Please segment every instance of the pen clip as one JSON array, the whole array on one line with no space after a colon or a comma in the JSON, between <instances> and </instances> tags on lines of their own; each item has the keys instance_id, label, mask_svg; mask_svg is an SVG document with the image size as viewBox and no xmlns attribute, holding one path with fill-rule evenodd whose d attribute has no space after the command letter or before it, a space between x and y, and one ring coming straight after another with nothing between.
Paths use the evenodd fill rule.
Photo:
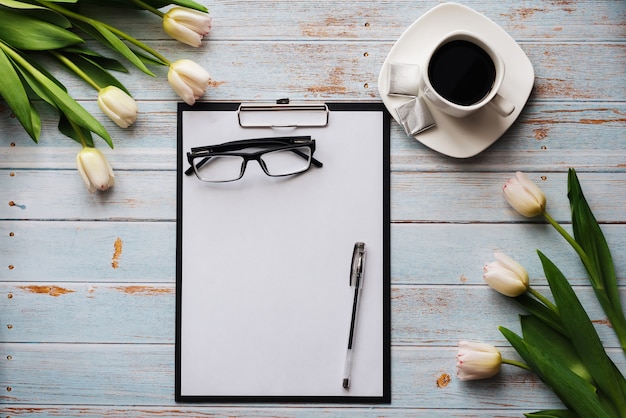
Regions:
<instances>
[{"instance_id":1,"label":"pen clip","mask_svg":"<svg viewBox=\"0 0 626 418\"><path fill-rule=\"evenodd\" d=\"M361 288L363 284L363 277L365 257L365 242L356 242L354 246L352 258L351 268L350 275L350 286Z\"/></svg>"}]
</instances>

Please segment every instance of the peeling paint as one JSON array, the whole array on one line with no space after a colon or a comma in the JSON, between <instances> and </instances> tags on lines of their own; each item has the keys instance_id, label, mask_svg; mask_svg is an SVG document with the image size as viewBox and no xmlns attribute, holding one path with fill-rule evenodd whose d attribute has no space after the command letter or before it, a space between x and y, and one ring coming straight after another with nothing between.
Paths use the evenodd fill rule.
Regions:
<instances>
[{"instance_id":1,"label":"peeling paint","mask_svg":"<svg viewBox=\"0 0 626 418\"><path fill-rule=\"evenodd\" d=\"M214 88L216 88L226 83L223 81L210 80L209 83L209 87Z\"/></svg>"},{"instance_id":2,"label":"peeling paint","mask_svg":"<svg viewBox=\"0 0 626 418\"><path fill-rule=\"evenodd\" d=\"M317 38L327 38L339 36L345 38L355 38L359 35L356 30L356 23L353 18L327 17L322 24L313 24L301 25L301 29L303 36ZM338 33L333 29L339 29Z\"/></svg>"},{"instance_id":3,"label":"peeling paint","mask_svg":"<svg viewBox=\"0 0 626 418\"><path fill-rule=\"evenodd\" d=\"M452 380L450 375L446 373L442 373L438 378L436 383L438 388L444 388L448 386L448 385L451 381Z\"/></svg>"},{"instance_id":4,"label":"peeling paint","mask_svg":"<svg viewBox=\"0 0 626 418\"><path fill-rule=\"evenodd\" d=\"M122 287L117 287L116 290L123 292L127 294L136 294L151 295L166 294L173 293L175 289L168 287L163 287L141 286L124 286Z\"/></svg>"},{"instance_id":5,"label":"peeling paint","mask_svg":"<svg viewBox=\"0 0 626 418\"><path fill-rule=\"evenodd\" d=\"M537 140L541 140L545 139L548 135L549 128L539 128L538 129L534 129L534 138Z\"/></svg>"},{"instance_id":6,"label":"peeling paint","mask_svg":"<svg viewBox=\"0 0 626 418\"><path fill-rule=\"evenodd\" d=\"M583 124L594 124L615 123L622 123L626 122L626 118L621 118L623 119L580 119L580 123Z\"/></svg>"},{"instance_id":7,"label":"peeling paint","mask_svg":"<svg viewBox=\"0 0 626 418\"><path fill-rule=\"evenodd\" d=\"M344 74L345 76L345 70L340 67L335 67L331 72L329 76L329 81L328 85L314 86L308 87L306 91L313 93L324 93L337 94L344 93L348 90L343 84Z\"/></svg>"},{"instance_id":8,"label":"peeling paint","mask_svg":"<svg viewBox=\"0 0 626 418\"><path fill-rule=\"evenodd\" d=\"M601 319L597 320L592 320L591 322L595 324L601 325L605 325L609 327L612 327L610 321L607 319Z\"/></svg>"},{"instance_id":9,"label":"peeling paint","mask_svg":"<svg viewBox=\"0 0 626 418\"><path fill-rule=\"evenodd\" d=\"M593 93L583 93L572 86L564 79L547 78L537 84L535 92L538 97L546 98L561 97L567 97L575 99L589 99L593 98Z\"/></svg>"},{"instance_id":10,"label":"peeling paint","mask_svg":"<svg viewBox=\"0 0 626 418\"><path fill-rule=\"evenodd\" d=\"M19 288L26 291L33 293L40 294L47 294L51 296L56 297L69 293L73 293L76 291L56 286L49 286L31 285L29 286L20 286Z\"/></svg>"},{"instance_id":11,"label":"peeling paint","mask_svg":"<svg viewBox=\"0 0 626 418\"><path fill-rule=\"evenodd\" d=\"M117 238L114 243L114 252L111 265L116 270L119 266L119 260L121 256L122 252L123 243L120 237L117 237Z\"/></svg>"}]
</instances>

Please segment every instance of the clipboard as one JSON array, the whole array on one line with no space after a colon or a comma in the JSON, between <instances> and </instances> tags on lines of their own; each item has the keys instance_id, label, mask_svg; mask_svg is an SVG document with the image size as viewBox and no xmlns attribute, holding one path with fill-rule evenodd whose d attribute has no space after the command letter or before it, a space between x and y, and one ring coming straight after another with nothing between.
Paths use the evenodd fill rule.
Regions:
<instances>
[{"instance_id":1,"label":"clipboard","mask_svg":"<svg viewBox=\"0 0 626 418\"><path fill-rule=\"evenodd\" d=\"M295 105L284 101L271 105L224 102L198 102L192 107L180 102L177 111L177 229L175 398L177 402L231 402L391 403L390 232L390 116L382 103L332 103ZM284 137L290 135L309 135L317 141L314 157L324 165L290 177L268 177L253 160L240 180L227 183L207 183L184 173L189 167L186 154L192 148L251 138ZM350 269L355 242L366 242L367 254L357 320L354 331L351 384L348 390L341 385L349 333L354 288L350 287Z\"/></svg>"}]
</instances>

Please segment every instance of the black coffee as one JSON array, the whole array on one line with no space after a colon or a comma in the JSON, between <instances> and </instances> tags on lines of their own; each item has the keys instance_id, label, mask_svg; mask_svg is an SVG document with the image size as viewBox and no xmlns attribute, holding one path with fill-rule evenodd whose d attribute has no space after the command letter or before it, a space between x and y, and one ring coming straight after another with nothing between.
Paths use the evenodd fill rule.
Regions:
<instances>
[{"instance_id":1,"label":"black coffee","mask_svg":"<svg viewBox=\"0 0 626 418\"><path fill-rule=\"evenodd\" d=\"M428 74L432 87L443 97L449 101L459 105L468 106L481 101L490 91L493 86L496 75L495 65L489 55L479 46L469 41L461 40L453 40L443 45L434 52L428 68Z\"/></svg>"}]
</instances>

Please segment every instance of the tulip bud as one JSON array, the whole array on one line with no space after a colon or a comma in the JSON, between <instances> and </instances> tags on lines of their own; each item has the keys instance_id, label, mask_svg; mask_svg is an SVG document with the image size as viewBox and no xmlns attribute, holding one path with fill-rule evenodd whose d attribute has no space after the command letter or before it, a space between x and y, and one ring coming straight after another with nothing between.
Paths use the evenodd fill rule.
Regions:
<instances>
[{"instance_id":1,"label":"tulip bud","mask_svg":"<svg viewBox=\"0 0 626 418\"><path fill-rule=\"evenodd\" d=\"M181 7L174 7L167 12L163 18L163 26L164 30L168 35L177 40L191 46L200 47L203 36L208 34L211 28L211 23L212 19L205 13L192 9Z\"/></svg>"},{"instance_id":2,"label":"tulip bud","mask_svg":"<svg viewBox=\"0 0 626 418\"><path fill-rule=\"evenodd\" d=\"M503 295L511 297L516 297L524 293L528 289L529 283L529 279L527 271L518 263L502 253L494 253L496 261L485 265L483 278L489 286Z\"/></svg>"},{"instance_id":3,"label":"tulip bud","mask_svg":"<svg viewBox=\"0 0 626 418\"><path fill-rule=\"evenodd\" d=\"M207 71L195 62L188 59L182 59L171 64L168 74L168 81L173 89L187 104L192 105L203 95L208 87L208 83L211 78Z\"/></svg>"},{"instance_id":4,"label":"tulip bud","mask_svg":"<svg viewBox=\"0 0 626 418\"><path fill-rule=\"evenodd\" d=\"M126 128L136 121L138 112L137 102L125 92L116 86L110 85L100 90L98 94L98 104L101 110L113 121L122 128Z\"/></svg>"},{"instance_id":5,"label":"tulip bud","mask_svg":"<svg viewBox=\"0 0 626 418\"><path fill-rule=\"evenodd\" d=\"M457 377L461 380L475 380L488 378L496 375L499 371L502 362L502 358L498 349L491 345L483 343L477 343L462 341L459 344L459 348L457 356Z\"/></svg>"},{"instance_id":6,"label":"tulip bud","mask_svg":"<svg viewBox=\"0 0 626 418\"><path fill-rule=\"evenodd\" d=\"M114 185L115 176L112 169L105 156L98 149L86 147L77 155L77 168L84 182L90 193L94 193L97 189L103 191L108 189Z\"/></svg>"},{"instance_id":7,"label":"tulip bud","mask_svg":"<svg viewBox=\"0 0 626 418\"><path fill-rule=\"evenodd\" d=\"M503 188L505 198L510 205L520 214L527 217L533 217L541 214L545 211L546 203L546 197L540 188L529 179L527 175L521 172L516 172L516 177L509 179Z\"/></svg>"}]
</instances>

